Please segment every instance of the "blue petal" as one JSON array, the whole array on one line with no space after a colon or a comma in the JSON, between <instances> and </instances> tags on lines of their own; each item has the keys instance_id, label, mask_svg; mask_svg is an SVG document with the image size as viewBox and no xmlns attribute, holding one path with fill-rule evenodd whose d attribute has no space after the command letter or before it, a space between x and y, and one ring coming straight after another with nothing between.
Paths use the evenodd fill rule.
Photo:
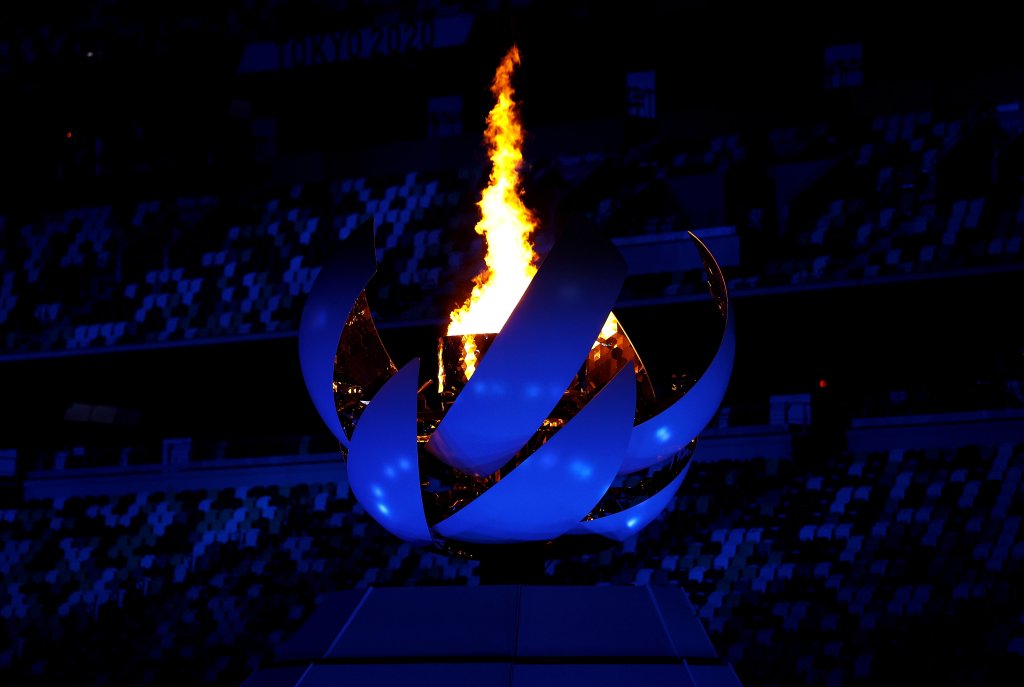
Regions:
<instances>
[{"instance_id":1,"label":"blue petal","mask_svg":"<svg viewBox=\"0 0 1024 687\"><path fill-rule=\"evenodd\" d=\"M718 349L708 368L692 387L678 400L660 413L635 427L626 455L619 474L627 474L648 468L673 456L701 432L717 411L730 381L735 354L735 323L726 292L725 297L726 322L723 336ZM691 234L707 265L721 278L721 271L711 253L701 241Z\"/></svg>"},{"instance_id":2,"label":"blue petal","mask_svg":"<svg viewBox=\"0 0 1024 687\"><path fill-rule=\"evenodd\" d=\"M636 399L635 373L631 362L565 426L508 475L472 502L436 526L435 531L444 537L463 542L494 543L548 540L570 530L598 503L614 479L632 428Z\"/></svg>"},{"instance_id":3,"label":"blue petal","mask_svg":"<svg viewBox=\"0 0 1024 687\"><path fill-rule=\"evenodd\" d=\"M334 360L341 335L353 305L377 269L373 237L373 225L368 221L355 230L342 245L340 250L323 265L306 299L299 328L299 348L300 364L308 393L323 421L343 446L349 446L349 441L339 420L333 392Z\"/></svg>"},{"instance_id":4,"label":"blue petal","mask_svg":"<svg viewBox=\"0 0 1024 687\"><path fill-rule=\"evenodd\" d=\"M660 514L675 494L688 472L691 462L664 488L639 504L614 514L579 523L571 533L575 534L596 534L621 542L638 532Z\"/></svg>"},{"instance_id":5,"label":"blue petal","mask_svg":"<svg viewBox=\"0 0 1024 687\"><path fill-rule=\"evenodd\" d=\"M354 431L348 453L348 479L354 495L372 517L395 536L416 543L429 543L432 539L423 509L419 470L417 438L417 399L419 359L413 359L387 381L364 411Z\"/></svg>"}]
</instances>

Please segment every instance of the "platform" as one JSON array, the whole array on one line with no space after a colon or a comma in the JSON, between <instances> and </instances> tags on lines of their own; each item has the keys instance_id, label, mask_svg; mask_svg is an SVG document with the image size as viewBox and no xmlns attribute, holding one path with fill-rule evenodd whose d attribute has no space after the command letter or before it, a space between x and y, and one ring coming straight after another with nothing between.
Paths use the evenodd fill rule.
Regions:
<instances>
[{"instance_id":1,"label":"platform","mask_svg":"<svg viewBox=\"0 0 1024 687\"><path fill-rule=\"evenodd\" d=\"M298 631L278 649L274 664L251 675L242 687L380 687L384 685L427 687L564 687L568 686L613 687L639 683L649 687L741 687L731 666L719 658L684 592L675 587L497 585L493 586L373 588L340 592L329 596Z\"/></svg>"}]
</instances>

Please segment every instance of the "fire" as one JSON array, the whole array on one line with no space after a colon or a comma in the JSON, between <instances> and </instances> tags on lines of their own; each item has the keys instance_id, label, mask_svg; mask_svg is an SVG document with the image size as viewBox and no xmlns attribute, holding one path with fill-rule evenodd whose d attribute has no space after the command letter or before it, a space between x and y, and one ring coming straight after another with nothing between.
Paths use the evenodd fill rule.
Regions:
<instances>
[{"instance_id":1,"label":"fire","mask_svg":"<svg viewBox=\"0 0 1024 687\"><path fill-rule=\"evenodd\" d=\"M592 349L597 347L601 342L606 340L618 333L620 325L614 313L610 313L604 324L597 340L593 344Z\"/></svg>"},{"instance_id":2,"label":"fire","mask_svg":"<svg viewBox=\"0 0 1024 687\"><path fill-rule=\"evenodd\" d=\"M474 230L483 236L486 245L485 268L475 278L472 293L466 302L451 313L447 335L462 335L467 379L475 372L477 350L474 335L499 332L522 296L537 270L537 259L530 237L538 222L521 198L519 170L523 160L522 147L524 135L511 81L514 69L520 62L518 49L514 45L505 56L497 70L491 86L496 102L488 116L485 135L491 167L488 187L483 190L480 201L481 217Z\"/></svg>"}]
</instances>

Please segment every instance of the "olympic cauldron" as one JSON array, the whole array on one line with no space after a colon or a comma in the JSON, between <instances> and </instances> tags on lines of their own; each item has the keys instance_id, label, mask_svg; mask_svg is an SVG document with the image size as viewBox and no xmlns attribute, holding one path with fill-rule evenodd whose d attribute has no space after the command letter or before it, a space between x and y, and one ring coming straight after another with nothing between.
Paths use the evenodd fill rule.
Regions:
<instances>
[{"instance_id":1,"label":"olympic cauldron","mask_svg":"<svg viewBox=\"0 0 1024 687\"><path fill-rule=\"evenodd\" d=\"M677 383L658 399L643 364L621 326L611 333L602 330L626 276L626 262L608 238L567 231L555 242L503 329L492 337L471 378L459 377L445 352L459 348L440 341L439 354L443 382L421 381L420 359L413 359L399 369L392 363L371 317L365 290L377 267L372 224L367 223L352 233L320 270L308 297L300 323L300 362L308 392L320 416L340 443L354 496L380 525L400 539L472 555L474 547L542 542L555 547L572 541L622 541L646 526L666 507L686 476L697 436L717 410L729 382L735 353L735 329L722 272L708 248L691 233L724 325L718 349L704 373L693 384Z\"/></svg>"}]
</instances>

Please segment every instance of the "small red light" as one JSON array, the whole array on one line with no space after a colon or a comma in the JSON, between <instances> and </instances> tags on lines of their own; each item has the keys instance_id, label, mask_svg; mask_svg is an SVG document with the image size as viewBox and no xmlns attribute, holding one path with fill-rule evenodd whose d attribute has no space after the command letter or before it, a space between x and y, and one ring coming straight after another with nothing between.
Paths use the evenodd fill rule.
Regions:
<instances>
[{"instance_id":1,"label":"small red light","mask_svg":"<svg viewBox=\"0 0 1024 687\"><path fill-rule=\"evenodd\" d=\"M70 130L66 132L66 138L70 140L72 137L72 130L71 132Z\"/></svg>"},{"instance_id":2,"label":"small red light","mask_svg":"<svg viewBox=\"0 0 1024 687\"><path fill-rule=\"evenodd\" d=\"M821 389L826 389L828 385L826 379L823 378L818 380L818 387Z\"/></svg>"}]
</instances>

